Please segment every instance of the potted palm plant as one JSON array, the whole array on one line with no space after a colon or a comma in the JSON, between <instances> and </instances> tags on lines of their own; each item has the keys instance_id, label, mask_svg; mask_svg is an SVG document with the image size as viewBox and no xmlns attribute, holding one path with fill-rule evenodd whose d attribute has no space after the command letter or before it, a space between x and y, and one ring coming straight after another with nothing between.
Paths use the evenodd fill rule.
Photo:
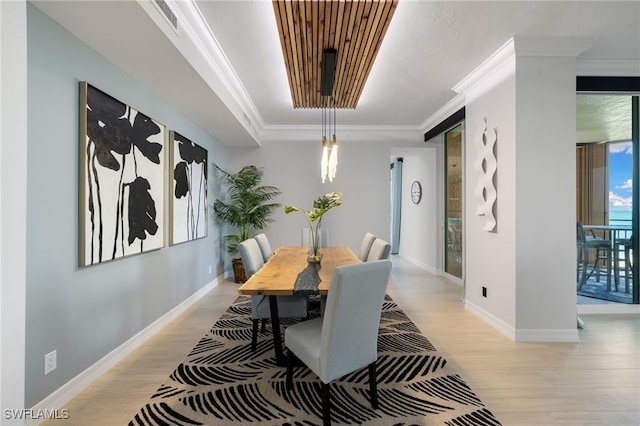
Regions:
<instances>
[{"instance_id":1,"label":"potted palm plant","mask_svg":"<svg viewBox=\"0 0 640 426\"><path fill-rule=\"evenodd\" d=\"M240 283L246 281L246 275L241 260L238 256L238 245L243 241L256 235L257 231L264 229L271 220L270 216L275 209L281 206L271 201L281 193L275 186L262 185L263 170L252 165L246 166L236 173L230 173L214 165L224 185L227 189L227 200L216 199L214 203L214 213L219 220L230 225L237 232L224 236L227 247L227 251L231 255L235 282Z\"/></svg>"}]
</instances>

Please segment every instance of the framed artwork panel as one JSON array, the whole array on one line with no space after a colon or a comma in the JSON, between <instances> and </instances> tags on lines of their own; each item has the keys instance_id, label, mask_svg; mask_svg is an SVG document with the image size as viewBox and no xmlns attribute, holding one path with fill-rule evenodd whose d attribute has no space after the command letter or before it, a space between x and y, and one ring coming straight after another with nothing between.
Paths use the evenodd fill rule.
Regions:
<instances>
[{"instance_id":1,"label":"framed artwork panel","mask_svg":"<svg viewBox=\"0 0 640 426\"><path fill-rule=\"evenodd\" d=\"M208 229L207 196L208 176L207 178L208 155L207 150L176 132L170 131L171 196L170 211L170 244L175 244L206 237Z\"/></svg>"},{"instance_id":2,"label":"framed artwork panel","mask_svg":"<svg viewBox=\"0 0 640 426\"><path fill-rule=\"evenodd\" d=\"M161 248L165 245L164 209L165 203L165 151L166 130L165 126L86 82L80 82L79 209L79 266L88 266Z\"/></svg>"}]
</instances>

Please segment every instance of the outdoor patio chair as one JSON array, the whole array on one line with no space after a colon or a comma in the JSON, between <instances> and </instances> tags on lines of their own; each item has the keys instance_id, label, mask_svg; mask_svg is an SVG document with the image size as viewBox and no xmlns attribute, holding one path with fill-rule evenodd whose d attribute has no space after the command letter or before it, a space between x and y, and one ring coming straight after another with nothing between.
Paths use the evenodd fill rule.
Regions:
<instances>
[{"instance_id":1,"label":"outdoor patio chair","mask_svg":"<svg viewBox=\"0 0 640 426\"><path fill-rule=\"evenodd\" d=\"M583 285L587 282L587 279L595 273L597 282L600 281L601 270L600 263L605 262L607 274L607 290L611 291L611 266L612 252L611 241L593 236L586 236L582 222L577 222L577 272L578 290L582 289ZM590 250L595 250L595 257L592 268L588 272L589 254Z\"/></svg>"}]
</instances>

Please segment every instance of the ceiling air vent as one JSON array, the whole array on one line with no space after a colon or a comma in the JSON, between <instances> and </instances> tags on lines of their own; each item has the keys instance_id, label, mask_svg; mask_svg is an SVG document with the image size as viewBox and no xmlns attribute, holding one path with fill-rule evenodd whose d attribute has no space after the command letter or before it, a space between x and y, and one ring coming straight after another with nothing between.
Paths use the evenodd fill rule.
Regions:
<instances>
[{"instance_id":1,"label":"ceiling air vent","mask_svg":"<svg viewBox=\"0 0 640 426\"><path fill-rule=\"evenodd\" d=\"M251 120L245 112L243 112L242 115L243 115L243 119L246 121L249 126L253 127L253 124Z\"/></svg>"},{"instance_id":2,"label":"ceiling air vent","mask_svg":"<svg viewBox=\"0 0 640 426\"><path fill-rule=\"evenodd\" d=\"M177 19L176 15L173 13L171 9L164 0L155 0L155 2L158 7L163 13L165 15L169 22L176 31L178 30L178 26Z\"/></svg>"}]
</instances>

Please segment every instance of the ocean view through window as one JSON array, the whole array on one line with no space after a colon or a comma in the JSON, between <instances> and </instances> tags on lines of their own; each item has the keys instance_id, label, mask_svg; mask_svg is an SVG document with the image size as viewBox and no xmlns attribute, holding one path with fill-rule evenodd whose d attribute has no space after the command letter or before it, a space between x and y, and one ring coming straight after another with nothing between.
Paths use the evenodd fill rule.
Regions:
<instances>
[{"instance_id":1,"label":"ocean view through window","mask_svg":"<svg viewBox=\"0 0 640 426\"><path fill-rule=\"evenodd\" d=\"M583 224L587 237L609 243L609 249L596 250L590 247L586 252L579 246L576 272L578 304L591 304L600 299L606 303L634 303L637 293L633 259L636 255L633 234L636 208L634 196L636 173L633 162L637 160L637 127L633 126L632 111L633 97L621 95L577 95L576 183L576 221Z\"/></svg>"},{"instance_id":2,"label":"ocean view through window","mask_svg":"<svg viewBox=\"0 0 640 426\"><path fill-rule=\"evenodd\" d=\"M631 225L632 221L632 170L633 154L631 141L611 143L609 143L609 225Z\"/></svg>"}]
</instances>

